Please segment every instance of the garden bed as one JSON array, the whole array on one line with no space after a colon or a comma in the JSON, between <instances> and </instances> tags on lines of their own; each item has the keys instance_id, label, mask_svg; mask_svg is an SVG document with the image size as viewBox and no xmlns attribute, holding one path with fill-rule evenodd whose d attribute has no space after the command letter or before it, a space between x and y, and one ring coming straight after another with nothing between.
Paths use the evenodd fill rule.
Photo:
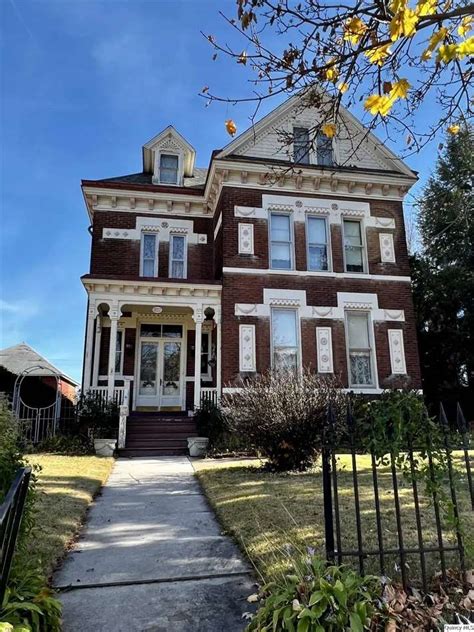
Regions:
<instances>
[{"instance_id":1,"label":"garden bed","mask_svg":"<svg viewBox=\"0 0 474 632\"><path fill-rule=\"evenodd\" d=\"M32 454L25 456L29 463L38 465L42 468L38 475L38 489L34 537L30 539L28 546L31 554L40 556L42 569L46 576L50 575L77 535L93 498L107 479L115 459L92 456L67 456L48 454Z\"/></svg>"},{"instance_id":2,"label":"garden bed","mask_svg":"<svg viewBox=\"0 0 474 632\"><path fill-rule=\"evenodd\" d=\"M234 537L265 579L269 579L288 566L289 545L305 550L309 545L324 555L324 514L321 470L318 466L308 473L278 474L262 471L260 461L254 458L240 461L208 460L194 463L198 478L224 529ZM356 548L357 543L351 463L349 454L338 457L339 496L342 537L345 549ZM370 457L358 456L357 461L363 541L364 550L377 549L377 537ZM379 482L384 548L398 548L395 512L393 508L393 485L388 467L380 467ZM402 521L405 548L418 547L413 501L410 483L399 476ZM471 509L466 480L459 480L459 505L465 533L474 533L474 513ZM433 510L422 494L420 500L424 542L436 544L436 533ZM412 579L419 577L419 557L410 554L407 559ZM393 577L398 577L395 558L387 555L387 573ZM431 554L427 560L431 575L438 570L438 554ZM461 454L456 452L455 461L461 466ZM454 534L445 540L446 544L454 542ZM366 570L371 571L370 561L366 562ZM468 558L467 563L472 567L474 560ZM446 560L449 566L450 558L447 553Z\"/></svg>"}]
</instances>

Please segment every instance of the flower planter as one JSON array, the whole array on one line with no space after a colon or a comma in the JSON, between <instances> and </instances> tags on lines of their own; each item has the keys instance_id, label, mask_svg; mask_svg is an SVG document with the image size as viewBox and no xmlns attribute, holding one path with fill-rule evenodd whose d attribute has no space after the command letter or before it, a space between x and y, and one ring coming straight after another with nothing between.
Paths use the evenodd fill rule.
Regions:
<instances>
[{"instance_id":1,"label":"flower planter","mask_svg":"<svg viewBox=\"0 0 474 632\"><path fill-rule=\"evenodd\" d=\"M189 437L187 440L188 443L189 455L193 457L205 457L209 443L209 439L206 437Z\"/></svg>"},{"instance_id":2,"label":"flower planter","mask_svg":"<svg viewBox=\"0 0 474 632\"><path fill-rule=\"evenodd\" d=\"M115 439L102 439L94 439L94 445L95 451L98 456L104 456L108 457L113 456L114 452L116 448L117 440Z\"/></svg>"}]
</instances>

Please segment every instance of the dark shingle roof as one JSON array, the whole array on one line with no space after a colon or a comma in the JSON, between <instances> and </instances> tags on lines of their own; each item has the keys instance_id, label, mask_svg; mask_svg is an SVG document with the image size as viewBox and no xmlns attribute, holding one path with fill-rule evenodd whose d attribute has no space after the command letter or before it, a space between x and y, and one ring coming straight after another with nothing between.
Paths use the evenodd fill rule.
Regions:
<instances>
[{"instance_id":1,"label":"dark shingle roof","mask_svg":"<svg viewBox=\"0 0 474 632\"><path fill-rule=\"evenodd\" d=\"M132 184L137 185L153 185L151 173L140 172L140 173L129 174L125 175L97 180L96 182ZM195 168L193 177L185 177L183 183L183 187L203 187L205 183L207 172L207 168Z\"/></svg>"},{"instance_id":2,"label":"dark shingle roof","mask_svg":"<svg viewBox=\"0 0 474 632\"><path fill-rule=\"evenodd\" d=\"M0 350L0 367L4 368L9 372L15 375L19 375L26 369L34 368L34 370L30 375L38 376L42 375L47 376L59 374L64 379L73 385L77 387L77 382L61 371L28 345L24 342L11 347Z\"/></svg>"}]
</instances>

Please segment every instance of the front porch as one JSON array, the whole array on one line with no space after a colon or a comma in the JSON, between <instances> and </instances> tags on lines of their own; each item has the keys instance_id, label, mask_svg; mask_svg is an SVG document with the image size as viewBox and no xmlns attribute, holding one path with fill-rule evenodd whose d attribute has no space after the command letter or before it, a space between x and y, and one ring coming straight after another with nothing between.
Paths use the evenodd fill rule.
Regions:
<instances>
[{"instance_id":1,"label":"front porch","mask_svg":"<svg viewBox=\"0 0 474 632\"><path fill-rule=\"evenodd\" d=\"M170 417L192 415L203 399L217 401L221 392L221 343L220 286L203 287L172 283L147 283L138 297L123 296L124 288L108 284L107 288L123 295L111 298L103 291L99 293L96 282L89 292L89 305L87 321L83 384L83 393L88 393L102 401L115 401L120 407L120 432L119 447L125 447L127 418L131 414L156 415L157 424L163 415Z\"/></svg>"}]
</instances>

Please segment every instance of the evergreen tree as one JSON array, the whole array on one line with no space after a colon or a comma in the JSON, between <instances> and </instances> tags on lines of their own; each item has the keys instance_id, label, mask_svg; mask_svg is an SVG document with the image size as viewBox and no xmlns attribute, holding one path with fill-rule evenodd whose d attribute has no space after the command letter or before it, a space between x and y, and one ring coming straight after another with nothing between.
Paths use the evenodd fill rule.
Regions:
<instances>
[{"instance_id":1,"label":"evergreen tree","mask_svg":"<svg viewBox=\"0 0 474 632\"><path fill-rule=\"evenodd\" d=\"M473 188L474 170L474 134L472 128L465 127L457 136L448 138L443 154L438 160L436 168L423 192L419 207L419 225L421 236L422 252L412 257L413 287L421 358L423 386L428 401L433 402L459 400L470 416L474 414L474 192Z\"/></svg>"}]
</instances>

